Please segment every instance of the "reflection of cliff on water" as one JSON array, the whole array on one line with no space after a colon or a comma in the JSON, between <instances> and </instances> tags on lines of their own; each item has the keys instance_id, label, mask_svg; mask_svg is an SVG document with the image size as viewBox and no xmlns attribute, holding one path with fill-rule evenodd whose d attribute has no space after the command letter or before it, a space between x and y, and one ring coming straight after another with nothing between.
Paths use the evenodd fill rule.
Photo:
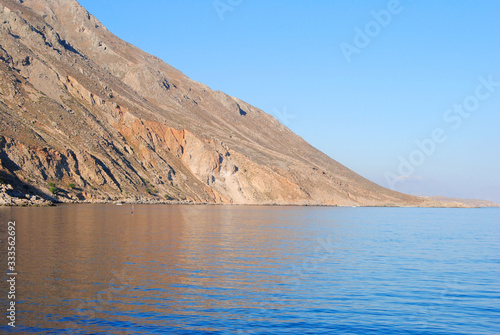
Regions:
<instances>
[{"instance_id":1,"label":"reflection of cliff on water","mask_svg":"<svg viewBox=\"0 0 500 335\"><path fill-rule=\"evenodd\" d=\"M208 318L211 314L246 308L280 308L278 303L263 297L270 291L286 293L289 289L290 269L279 268L286 264L297 263L296 239L303 239L299 230L281 229L293 223L290 208L234 206L168 206L136 205L132 215L130 205L67 205L47 208L13 208L19 229L19 278L23 283L20 298L26 325L49 323L72 312L75 317L105 318L105 313L118 310L124 322L135 314L146 312L157 317L180 314L185 315L205 313ZM50 312L42 310L39 306L50 306ZM23 235L37 238L23 239ZM168 322L182 322L177 319Z\"/></svg>"}]
</instances>

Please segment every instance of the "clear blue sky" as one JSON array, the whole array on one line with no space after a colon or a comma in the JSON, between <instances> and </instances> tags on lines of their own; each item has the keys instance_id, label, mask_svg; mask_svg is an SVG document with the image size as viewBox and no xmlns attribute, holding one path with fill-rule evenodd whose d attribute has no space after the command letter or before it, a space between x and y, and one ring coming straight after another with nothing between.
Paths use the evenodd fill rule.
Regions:
<instances>
[{"instance_id":1,"label":"clear blue sky","mask_svg":"<svg viewBox=\"0 0 500 335\"><path fill-rule=\"evenodd\" d=\"M80 0L81 4L119 37L162 59L195 80L244 100L275 116L292 130L331 157L367 178L384 186L419 195L437 195L487 199L500 203L500 83L500 55L500 1L331 1L240 0L160 1L112 1ZM426 145L420 149L415 141L420 141Z\"/></svg>"}]
</instances>

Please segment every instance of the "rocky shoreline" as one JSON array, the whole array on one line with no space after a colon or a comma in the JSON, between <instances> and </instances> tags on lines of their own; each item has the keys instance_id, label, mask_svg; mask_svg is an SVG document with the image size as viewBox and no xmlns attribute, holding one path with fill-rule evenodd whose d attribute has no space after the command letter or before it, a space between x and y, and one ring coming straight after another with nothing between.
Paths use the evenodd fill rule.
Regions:
<instances>
[{"instance_id":1,"label":"rocky shoreline","mask_svg":"<svg viewBox=\"0 0 500 335\"><path fill-rule=\"evenodd\" d=\"M35 207L54 206L58 204L113 204L117 205L134 204L154 204L177 205L240 205L242 204L220 203L196 202L185 200L168 200L144 198L134 196L130 198L114 199L110 198L106 199L102 197L94 199L79 200L71 198L66 198L55 196L51 197L28 193L24 193L15 189L11 184L0 184L0 206L30 206ZM308 202L300 204L292 203L269 203L247 204L253 206L310 206L343 207L399 207L454 208L472 208L499 207L499 205L489 202L484 201L473 203L468 202L465 200L454 199L437 201L429 197L422 197L423 203L419 205L410 205L404 206L392 204L366 205L347 206L335 205L328 205Z\"/></svg>"},{"instance_id":2,"label":"rocky shoreline","mask_svg":"<svg viewBox=\"0 0 500 335\"><path fill-rule=\"evenodd\" d=\"M0 184L0 206L50 206L54 205L54 202L39 196L28 193L23 193L13 188L13 186L9 184Z\"/></svg>"}]
</instances>

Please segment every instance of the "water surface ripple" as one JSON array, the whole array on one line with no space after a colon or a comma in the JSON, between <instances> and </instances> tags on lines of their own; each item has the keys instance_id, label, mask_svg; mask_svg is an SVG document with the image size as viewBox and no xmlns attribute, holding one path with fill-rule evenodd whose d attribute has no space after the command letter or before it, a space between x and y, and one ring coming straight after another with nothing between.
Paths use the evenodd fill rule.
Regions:
<instances>
[{"instance_id":1,"label":"water surface ripple","mask_svg":"<svg viewBox=\"0 0 500 335\"><path fill-rule=\"evenodd\" d=\"M6 260L6 223L13 218L17 225L17 328L7 327L5 317L1 324L2 332L62 334L495 334L500 332L500 209L481 209L364 208L136 205L132 215L130 205L65 205L49 208L0 208L2 250L0 259ZM7 295L2 293L0 300L3 311L7 306ZM5 274L2 289L7 292Z\"/></svg>"}]
</instances>

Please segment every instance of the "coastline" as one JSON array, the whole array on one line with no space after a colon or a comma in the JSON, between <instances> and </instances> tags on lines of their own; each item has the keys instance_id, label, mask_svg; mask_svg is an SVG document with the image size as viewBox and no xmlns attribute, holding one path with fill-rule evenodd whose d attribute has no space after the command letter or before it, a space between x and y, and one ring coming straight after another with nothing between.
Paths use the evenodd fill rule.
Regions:
<instances>
[{"instance_id":1,"label":"coastline","mask_svg":"<svg viewBox=\"0 0 500 335\"><path fill-rule=\"evenodd\" d=\"M38 198L34 200L23 198L19 198L6 202L0 199L0 207L47 207L65 205L91 205L95 204L104 205L168 205L199 206L249 206L272 207L327 207L350 208L470 208L500 208L498 204L478 206L474 206L463 203L439 203L425 202L419 205L373 204L347 205L312 203L222 203L196 202L182 200L178 201L151 200L123 201L99 200L83 200L61 201L52 201L45 199Z\"/></svg>"},{"instance_id":2,"label":"coastline","mask_svg":"<svg viewBox=\"0 0 500 335\"><path fill-rule=\"evenodd\" d=\"M307 201L298 203L278 202L242 203L210 202L200 202L189 200L164 200L158 197L157 199L137 196L122 198L117 197L113 198L108 196L104 197L88 199L77 199L67 198L55 195L51 196L38 192L35 194L32 192L24 193L16 189L10 184L0 184L0 207L7 207L13 206L18 207L41 207L54 206L62 204L106 204L115 205L134 204L157 205L216 205L247 206L290 206L313 207L375 207L388 208L392 207L397 208L491 208L500 207L500 205L489 201L438 197L416 197L422 202L416 203L355 203L357 202L338 204Z\"/></svg>"}]
</instances>

